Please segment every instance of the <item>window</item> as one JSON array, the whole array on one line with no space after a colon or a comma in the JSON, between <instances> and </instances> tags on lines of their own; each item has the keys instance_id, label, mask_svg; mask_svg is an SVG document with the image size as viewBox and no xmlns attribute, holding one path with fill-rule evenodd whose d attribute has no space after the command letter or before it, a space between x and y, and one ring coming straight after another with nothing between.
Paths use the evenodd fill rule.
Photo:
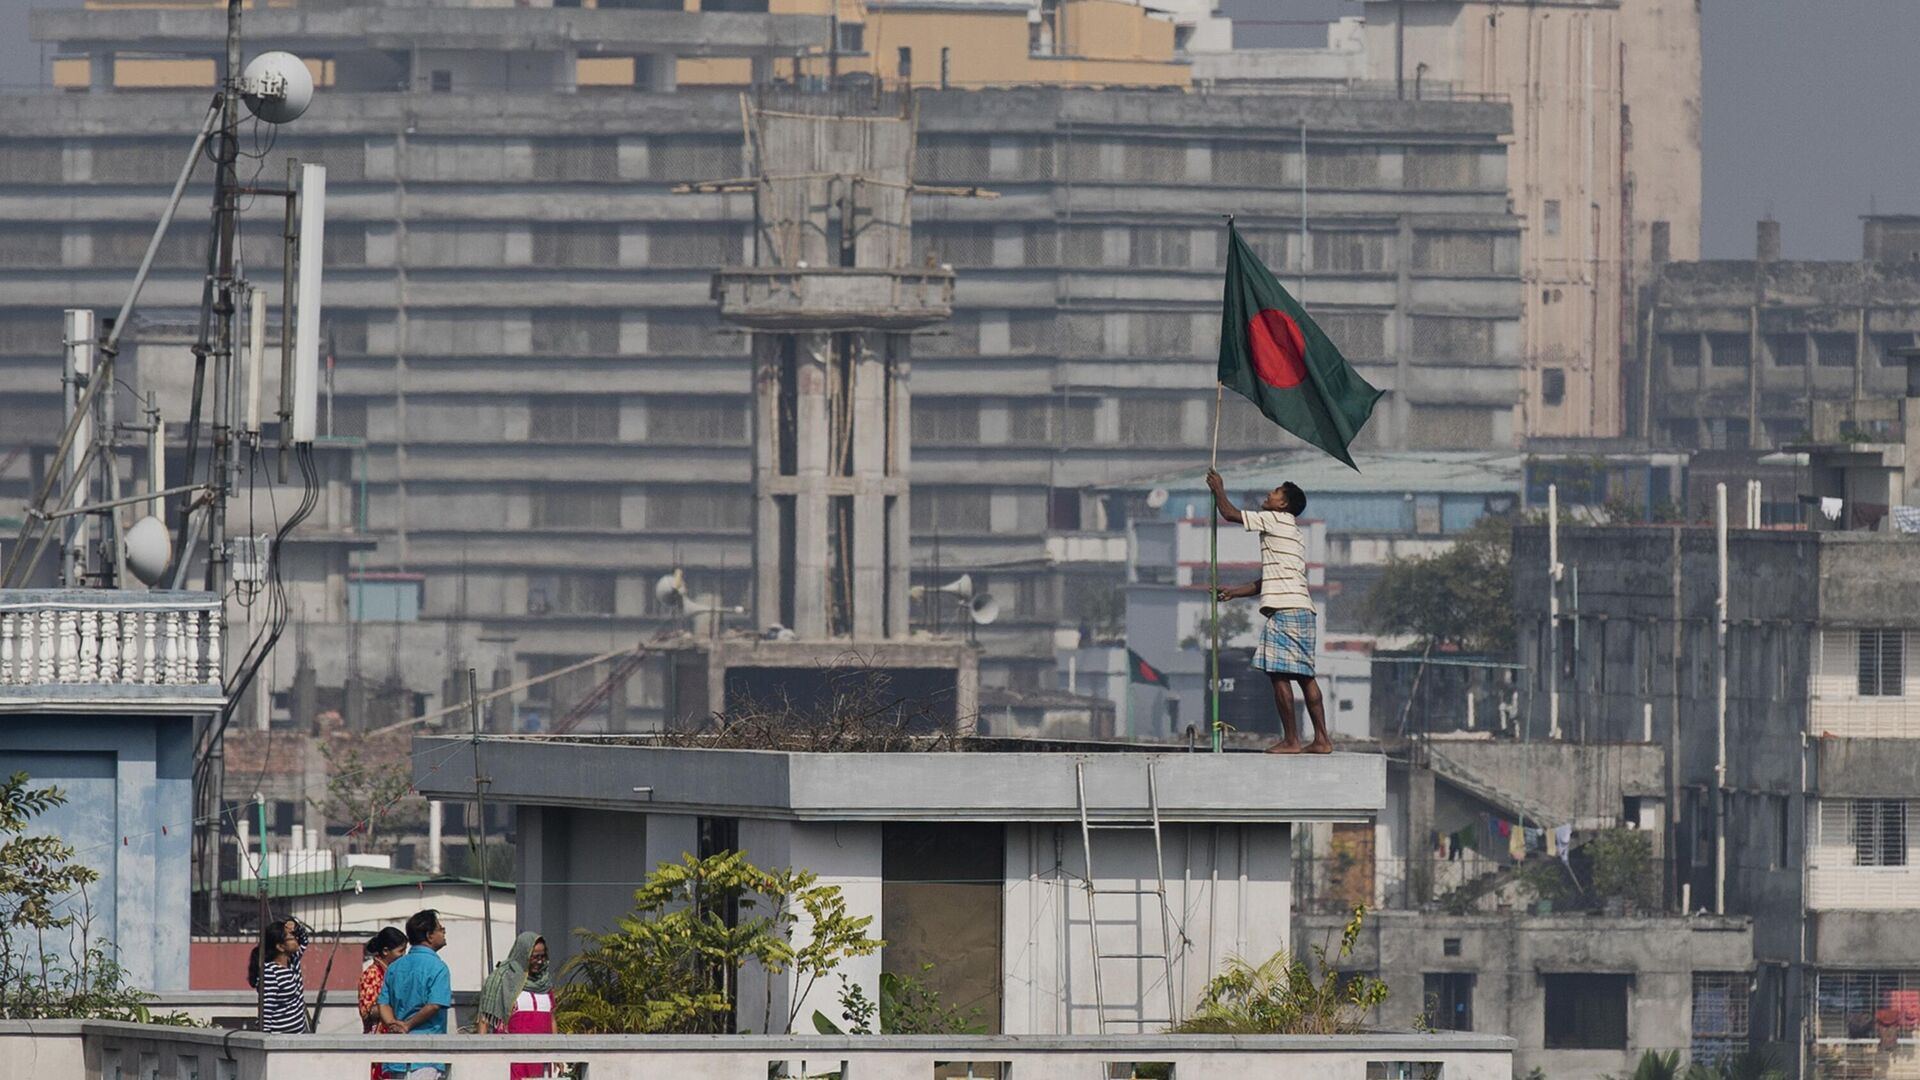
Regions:
<instances>
[{"instance_id":1,"label":"window","mask_svg":"<svg viewBox=\"0 0 1920 1080\"><path fill-rule=\"evenodd\" d=\"M1379 154L1372 148L1338 147L1314 147L1309 150L1307 157L1307 174L1309 184L1316 187L1364 187L1376 184L1379 179Z\"/></svg>"},{"instance_id":2,"label":"window","mask_svg":"<svg viewBox=\"0 0 1920 1080\"><path fill-rule=\"evenodd\" d=\"M1747 1049L1750 1011L1749 977L1744 973L1695 972L1693 976L1691 1011L1692 1029L1691 1060L1709 1066L1717 1066Z\"/></svg>"},{"instance_id":3,"label":"window","mask_svg":"<svg viewBox=\"0 0 1920 1080\"><path fill-rule=\"evenodd\" d=\"M714 444L736 444L746 441L747 426L742 403L736 399L681 397L656 397L648 400L648 442L707 445Z\"/></svg>"},{"instance_id":4,"label":"window","mask_svg":"<svg viewBox=\"0 0 1920 1080\"><path fill-rule=\"evenodd\" d=\"M1628 1045L1627 1016L1631 976L1612 974L1543 974L1542 978L1545 994L1544 1017L1544 1048L1549 1049L1602 1049L1625 1050Z\"/></svg>"},{"instance_id":5,"label":"window","mask_svg":"<svg viewBox=\"0 0 1920 1080\"><path fill-rule=\"evenodd\" d=\"M924 137L916 147L914 156L915 174L918 179L947 183L988 179L991 171L991 143L985 138Z\"/></svg>"},{"instance_id":6,"label":"window","mask_svg":"<svg viewBox=\"0 0 1920 1080\"><path fill-rule=\"evenodd\" d=\"M755 503L745 488L730 488L719 490L704 488L683 489L671 487L654 487L646 495L646 524L648 528L663 531L737 531L750 528Z\"/></svg>"},{"instance_id":7,"label":"window","mask_svg":"<svg viewBox=\"0 0 1920 1080\"><path fill-rule=\"evenodd\" d=\"M1007 402L1008 426L1008 442L1016 444L1045 445L1064 439L1069 445L1085 445L1094 441L1098 403L1091 399L1073 399L1066 402L1026 399ZM917 401L913 407L917 410L921 407Z\"/></svg>"},{"instance_id":8,"label":"window","mask_svg":"<svg viewBox=\"0 0 1920 1080\"><path fill-rule=\"evenodd\" d=\"M1389 261L1390 246L1386 235L1381 233L1348 232L1315 230L1310 233L1312 249L1312 269L1319 272L1344 273L1376 272L1385 269Z\"/></svg>"},{"instance_id":9,"label":"window","mask_svg":"<svg viewBox=\"0 0 1920 1080\"><path fill-rule=\"evenodd\" d=\"M1854 365L1857 353L1857 337L1851 333L1820 333L1812 335L1818 365L1824 367L1850 367Z\"/></svg>"},{"instance_id":10,"label":"window","mask_svg":"<svg viewBox=\"0 0 1920 1080\"><path fill-rule=\"evenodd\" d=\"M864 53L864 24L855 22L839 22L838 27L838 39L837 43L839 52L857 54Z\"/></svg>"},{"instance_id":11,"label":"window","mask_svg":"<svg viewBox=\"0 0 1920 1080\"><path fill-rule=\"evenodd\" d=\"M1692 333L1672 333L1660 335L1659 347L1666 364L1670 367L1681 368L1694 368L1700 365L1701 348L1699 335Z\"/></svg>"},{"instance_id":12,"label":"window","mask_svg":"<svg viewBox=\"0 0 1920 1080\"><path fill-rule=\"evenodd\" d=\"M617 401L612 399L574 396L538 396L530 399L528 436L531 441L576 442L612 441L618 437L619 409Z\"/></svg>"},{"instance_id":13,"label":"window","mask_svg":"<svg viewBox=\"0 0 1920 1080\"><path fill-rule=\"evenodd\" d=\"M1556 236L1560 234L1561 228L1561 200L1553 199L1544 200L1543 209L1543 231L1545 235Z\"/></svg>"},{"instance_id":14,"label":"window","mask_svg":"<svg viewBox=\"0 0 1920 1080\"><path fill-rule=\"evenodd\" d=\"M1449 972L1445 973L1429 973L1424 976L1424 1016L1434 1030L1472 1031L1472 1000L1475 977L1472 973Z\"/></svg>"},{"instance_id":15,"label":"window","mask_svg":"<svg viewBox=\"0 0 1920 1080\"><path fill-rule=\"evenodd\" d=\"M1491 274L1496 270L1495 235L1491 233L1445 232L1421 232L1414 235L1413 268L1420 271L1466 274Z\"/></svg>"},{"instance_id":16,"label":"window","mask_svg":"<svg viewBox=\"0 0 1920 1080\"><path fill-rule=\"evenodd\" d=\"M1190 249L1191 231L1185 228L1169 227L1137 227L1132 232L1130 253L1132 266L1140 267L1186 268L1190 263Z\"/></svg>"},{"instance_id":17,"label":"window","mask_svg":"<svg viewBox=\"0 0 1920 1080\"><path fill-rule=\"evenodd\" d=\"M1566 382L1564 369L1559 367L1544 367L1542 371L1541 384L1541 395L1543 404L1550 406L1562 405L1565 396Z\"/></svg>"},{"instance_id":18,"label":"window","mask_svg":"<svg viewBox=\"0 0 1920 1080\"><path fill-rule=\"evenodd\" d=\"M989 224L970 225L956 224L936 228L916 229L913 240L915 262L933 261L963 267L986 267L994 264L994 244L993 227Z\"/></svg>"},{"instance_id":19,"label":"window","mask_svg":"<svg viewBox=\"0 0 1920 1080\"><path fill-rule=\"evenodd\" d=\"M531 148L533 156L533 179L541 181L606 182L620 180L618 166L618 139L610 137L591 138L551 138L534 140Z\"/></svg>"},{"instance_id":20,"label":"window","mask_svg":"<svg viewBox=\"0 0 1920 1080\"><path fill-rule=\"evenodd\" d=\"M742 154L741 139L736 135L732 137L716 136L665 136L649 140L648 168L650 179L658 181L697 181L739 176L742 170Z\"/></svg>"},{"instance_id":21,"label":"window","mask_svg":"<svg viewBox=\"0 0 1920 1080\"><path fill-rule=\"evenodd\" d=\"M1435 1061L1367 1061L1364 1080L1439 1080L1443 1077L1444 1063Z\"/></svg>"},{"instance_id":22,"label":"window","mask_svg":"<svg viewBox=\"0 0 1920 1080\"><path fill-rule=\"evenodd\" d=\"M1493 356L1496 320L1465 317L1416 316L1411 319L1414 354L1422 357L1470 360L1482 360Z\"/></svg>"},{"instance_id":23,"label":"window","mask_svg":"<svg viewBox=\"0 0 1920 1080\"><path fill-rule=\"evenodd\" d=\"M1449 957L1457 957L1462 955L1462 939L1458 937L1443 938L1443 955ZM1347 704L1343 702L1343 707Z\"/></svg>"},{"instance_id":24,"label":"window","mask_svg":"<svg viewBox=\"0 0 1920 1080\"><path fill-rule=\"evenodd\" d=\"M1770 334L1765 337L1766 350L1773 364L1778 367L1804 367L1807 361L1808 345L1806 334Z\"/></svg>"},{"instance_id":25,"label":"window","mask_svg":"<svg viewBox=\"0 0 1920 1080\"><path fill-rule=\"evenodd\" d=\"M1123 144L1122 171L1124 179L1157 183L1175 183L1184 180L1186 173L1186 156L1184 144L1166 141L1130 141Z\"/></svg>"},{"instance_id":26,"label":"window","mask_svg":"<svg viewBox=\"0 0 1920 1080\"><path fill-rule=\"evenodd\" d=\"M1712 367L1747 367L1750 361L1750 340L1748 335L1743 333L1715 333L1707 335L1708 345Z\"/></svg>"},{"instance_id":27,"label":"window","mask_svg":"<svg viewBox=\"0 0 1920 1080\"><path fill-rule=\"evenodd\" d=\"M58 266L61 262L64 230L61 226L14 225L0 231L0 264L23 268Z\"/></svg>"},{"instance_id":28,"label":"window","mask_svg":"<svg viewBox=\"0 0 1920 1080\"><path fill-rule=\"evenodd\" d=\"M969 398L947 399L921 397L912 403L912 439L914 443L928 445L969 445L978 443L980 438L980 408L978 400Z\"/></svg>"},{"instance_id":29,"label":"window","mask_svg":"<svg viewBox=\"0 0 1920 1080\"><path fill-rule=\"evenodd\" d=\"M537 266L556 267L613 267L619 262L619 232L602 225L536 223L532 232L532 263Z\"/></svg>"},{"instance_id":30,"label":"window","mask_svg":"<svg viewBox=\"0 0 1920 1080\"><path fill-rule=\"evenodd\" d=\"M1853 865L1863 867L1903 867L1908 865L1907 840L1908 804L1903 800L1861 799L1842 804L1850 807L1848 838L1854 849Z\"/></svg>"},{"instance_id":31,"label":"window","mask_svg":"<svg viewBox=\"0 0 1920 1080\"><path fill-rule=\"evenodd\" d=\"M615 577L606 573L533 574L528 581L528 613L532 615L613 614L615 610Z\"/></svg>"},{"instance_id":32,"label":"window","mask_svg":"<svg viewBox=\"0 0 1920 1080\"><path fill-rule=\"evenodd\" d=\"M1904 650L1904 632L1900 630L1878 629L1864 629L1858 632L1857 645L1857 687L1860 696L1903 696Z\"/></svg>"},{"instance_id":33,"label":"window","mask_svg":"<svg viewBox=\"0 0 1920 1080\"><path fill-rule=\"evenodd\" d=\"M1213 152L1213 174L1216 184L1273 188L1291 177L1297 178L1297 172L1287 167L1288 152L1280 145L1238 142L1220 142L1215 144Z\"/></svg>"},{"instance_id":34,"label":"window","mask_svg":"<svg viewBox=\"0 0 1920 1080\"><path fill-rule=\"evenodd\" d=\"M615 529L620 526L621 508L621 493L617 487L601 486L565 485L538 489L532 492L530 525L534 528L559 529Z\"/></svg>"},{"instance_id":35,"label":"window","mask_svg":"<svg viewBox=\"0 0 1920 1080\"><path fill-rule=\"evenodd\" d=\"M726 222L686 222L669 224L663 223L650 226L648 234L648 260L651 265L668 267L681 266L702 268L735 264L743 259L742 232L738 225Z\"/></svg>"},{"instance_id":36,"label":"window","mask_svg":"<svg viewBox=\"0 0 1920 1080\"><path fill-rule=\"evenodd\" d=\"M1182 420L1185 408L1181 401L1153 398L1123 398L1119 403L1118 441L1123 445L1141 447L1176 446L1182 443Z\"/></svg>"},{"instance_id":37,"label":"window","mask_svg":"<svg viewBox=\"0 0 1920 1080\"><path fill-rule=\"evenodd\" d=\"M1463 149L1442 149L1408 148L1404 160L1404 179L1406 188L1424 190L1446 190L1469 189L1476 186L1477 152Z\"/></svg>"},{"instance_id":38,"label":"window","mask_svg":"<svg viewBox=\"0 0 1920 1080\"><path fill-rule=\"evenodd\" d=\"M450 93L453 88L453 79L451 70L437 69L430 73L430 91L434 93Z\"/></svg>"},{"instance_id":39,"label":"window","mask_svg":"<svg viewBox=\"0 0 1920 1080\"><path fill-rule=\"evenodd\" d=\"M618 314L586 310L534 312L531 327L531 350L537 354L591 354L610 355L618 352L620 325Z\"/></svg>"},{"instance_id":40,"label":"window","mask_svg":"<svg viewBox=\"0 0 1920 1080\"><path fill-rule=\"evenodd\" d=\"M1899 1001L1912 1001L1912 994L1920 994L1920 971L1883 970L1871 971L1840 971L1824 970L1817 973L1815 1000L1814 1035L1820 1039L1874 1038L1872 1014Z\"/></svg>"},{"instance_id":41,"label":"window","mask_svg":"<svg viewBox=\"0 0 1920 1080\"><path fill-rule=\"evenodd\" d=\"M0 183L59 183L63 176L63 147L58 139L28 139L10 138L6 155L0 155Z\"/></svg>"},{"instance_id":42,"label":"window","mask_svg":"<svg viewBox=\"0 0 1920 1080\"><path fill-rule=\"evenodd\" d=\"M916 485L911 501L911 529L918 534L938 532L959 533L986 533L990 530L991 494L985 489L922 487Z\"/></svg>"},{"instance_id":43,"label":"window","mask_svg":"<svg viewBox=\"0 0 1920 1080\"><path fill-rule=\"evenodd\" d=\"M1386 317L1376 312L1330 311L1315 313L1314 319L1328 339L1349 359L1378 358L1386 356L1385 337Z\"/></svg>"},{"instance_id":44,"label":"window","mask_svg":"<svg viewBox=\"0 0 1920 1080\"><path fill-rule=\"evenodd\" d=\"M1875 333L1870 336L1870 344L1879 364L1884 367L1903 368L1906 359L1899 352L1915 348L1920 342L1920 336L1913 333L1903 332L1899 333Z\"/></svg>"},{"instance_id":45,"label":"window","mask_svg":"<svg viewBox=\"0 0 1920 1080\"><path fill-rule=\"evenodd\" d=\"M897 76L901 79L910 79L912 75L912 51L910 47L899 47L897 61Z\"/></svg>"}]
</instances>

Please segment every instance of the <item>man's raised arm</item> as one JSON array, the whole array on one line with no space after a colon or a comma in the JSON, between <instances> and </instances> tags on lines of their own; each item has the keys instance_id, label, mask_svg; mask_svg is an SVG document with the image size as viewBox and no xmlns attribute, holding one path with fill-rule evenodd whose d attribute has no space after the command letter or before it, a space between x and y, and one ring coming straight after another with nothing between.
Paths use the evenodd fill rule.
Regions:
<instances>
[{"instance_id":1,"label":"man's raised arm","mask_svg":"<svg viewBox=\"0 0 1920 1080\"><path fill-rule=\"evenodd\" d=\"M1224 491L1224 483L1218 472L1210 468L1206 475L1206 481L1213 495L1217 512L1227 521L1237 524L1243 523L1243 516Z\"/></svg>"}]
</instances>

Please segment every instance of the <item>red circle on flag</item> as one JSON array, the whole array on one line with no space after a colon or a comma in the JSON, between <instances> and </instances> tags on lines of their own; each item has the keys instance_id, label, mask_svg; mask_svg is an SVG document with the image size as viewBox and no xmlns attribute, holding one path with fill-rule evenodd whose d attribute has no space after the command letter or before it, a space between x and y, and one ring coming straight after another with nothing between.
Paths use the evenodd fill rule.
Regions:
<instances>
[{"instance_id":1,"label":"red circle on flag","mask_svg":"<svg viewBox=\"0 0 1920 1080\"><path fill-rule=\"evenodd\" d=\"M1284 312L1269 308L1260 311L1248 321L1247 340L1255 374L1264 383L1279 388L1294 388L1306 379L1304 337L1298 324Z\"/></svg>"}]
</instances>

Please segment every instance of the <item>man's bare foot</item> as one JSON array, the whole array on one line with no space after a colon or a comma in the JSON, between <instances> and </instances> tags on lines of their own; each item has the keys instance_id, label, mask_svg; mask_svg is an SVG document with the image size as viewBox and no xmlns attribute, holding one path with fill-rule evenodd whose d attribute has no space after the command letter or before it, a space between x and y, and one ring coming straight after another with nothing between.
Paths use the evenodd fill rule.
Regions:
<instances>
[{"instance_id":1,"label":"man's bare foot","mask_svg":"<svg viewBox=\"0 0 1920 1080\"><path fill-rule=\"evenodd\" d=\"M1306 751L1297 740L1283 740L1268 747L1265 752L1272 754L1300 754Z\"/></svg>"},{"instance_id":2,"label":"man's bare foot","mask_svg":"<svg viewBox=\"0 0 1920 1080\"><path fill-rule=\"evenodd\" d=\"M1331 753L1333 748L1330 742L1324 739L1316 739L1306 747L1303 752L1313 754L1326 754Z\"/></svg>"}]
</instances>

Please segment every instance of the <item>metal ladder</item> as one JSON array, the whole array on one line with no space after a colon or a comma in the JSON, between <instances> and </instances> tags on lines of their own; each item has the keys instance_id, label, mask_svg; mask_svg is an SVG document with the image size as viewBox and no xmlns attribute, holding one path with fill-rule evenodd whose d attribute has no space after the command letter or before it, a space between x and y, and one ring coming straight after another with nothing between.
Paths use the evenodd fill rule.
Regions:
<instances>
[{"instance_id":1,"label":"metal ladder","mask_svg":"<svg viewBox=\"0 0 1920 1080\"><path fill-rule=\"evenodd\" d=\"M1093 963L1093 979L1100 1034L1107 1034L1108 1018L1101 967L1104 961L1119 960L1139 961L1160 960L1163 966L1167 1005L1166 1017L1155 1018L1121 1019L1114 1022L1138 1024L1143 1032L1148 1025L1177 1023L1177 999L1172 964L1172 918L1167 898L1155 763L1150 756L1146 767L1147 796L1149 819L1147 823L1096 823L1090 820L1086 791L1085 761L1075 764L1079 817L1082 835L1089 934ZM1104 831L1151 831L1153 839L1156 874L1154 889L1097 887L1093 858L1092 833ZM1100 948L1098 897L1115 895L1136 898L1149 895L1157 898L1162 934L1160 952L1104 953ZM1142 1011L1147 987L1141 985Z\"/></svg>"}]
</instances>

